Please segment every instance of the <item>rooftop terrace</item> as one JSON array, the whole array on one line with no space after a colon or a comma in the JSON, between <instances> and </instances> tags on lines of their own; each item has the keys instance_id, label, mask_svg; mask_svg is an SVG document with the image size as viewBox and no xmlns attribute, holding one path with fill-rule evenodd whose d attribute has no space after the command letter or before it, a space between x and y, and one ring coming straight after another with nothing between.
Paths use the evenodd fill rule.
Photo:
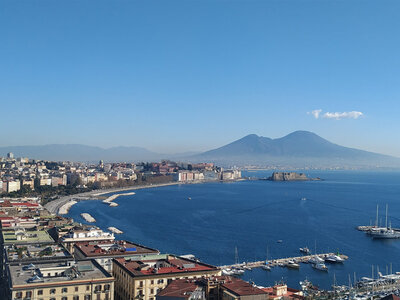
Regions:
<instances>
[{"instance_id":1,"label":"rooftop terrace","mask_svg":"<svg viewBox=\"0 0 400 300\"><path fill-rule=\"evenodd\" d=\"M13 231L2 231L2 237L5 245L14 244L24 244L45 243L54 243L54 241L46 231L28 231L21 229L17 229Z\"/></svg>"},{"instance_id":2,"label":"rooftop terrace","mask_svg":"<svg viewBox=\"0 0 400 300\"><path fill-rule=\"evenodd\" d=\"M113 277L98 265L98 264L93 261L81 261L79 262L57 262L19 265L10 265L9 268L11 283L13 287L23 286L28 284L43 285L54 283L62 284L64 282L77 281L81 281L97 279L108 279Z\"/></svg>"}]
</instances>

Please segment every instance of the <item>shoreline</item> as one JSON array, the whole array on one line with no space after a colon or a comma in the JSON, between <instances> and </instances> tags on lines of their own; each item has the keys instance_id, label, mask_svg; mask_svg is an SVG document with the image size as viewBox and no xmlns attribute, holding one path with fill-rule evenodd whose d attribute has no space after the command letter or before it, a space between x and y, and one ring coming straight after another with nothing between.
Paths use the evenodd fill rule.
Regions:
<instances>
[{"instance_id":1,"label":"shoreline","mask_svg":"<svg viewBox=\"0 0 400 300\"><path fill-rule=\"evenodd\" d=\"M221 181L222 180L210 181L203 181L181 182L170 182L166 183L154 184L135 186L116 188L110 188L102 190L94 190L87 192L80 193L72 195L66 196L61 197L48 203L44 206L50 213L55 215L67 214L70 208L75 204L81 201L94 200L101 200L103 199L98 198L106 194L121 192L127 191L128 193L124 193L116 194L110 196L103 200L103 201L104 203L109 204L118 197L126 194L133 195L135 192L129 193L129 190L130 191L151 188L155 188L167 186L180 185L194 184L215 183L227 183L245 181L245 178L238 178L240 179ZM63 214L64 210L67 210Z\"/></svg>"},{"instance_id":2,"label":"shoreline","mask_svg":"<svg viewBox=\"0 0 400 300\"><path fill-rule=\"evenodd\" d=\"M62 213L64 209L67 208L66 214L73 205L80 201L95 200L102 200L98 197L105 194L136 190L150 188L155 188L159 187L176 185L185 184L193 184L204 183L202 182L193 182L189 183L175 182L171 182L167 183L155 184L127 187L105 189L100 191L98 190L88 191L90 192L79 193L74 195L64 196L50 202L49 202L44 206L51 214L60 215L60 210ZM103 201L110 199L111 197L115 198L106 203L111 203L114 199L126 193L122 193L117 195L112 195Z\"/></svg>"}]
</instances>

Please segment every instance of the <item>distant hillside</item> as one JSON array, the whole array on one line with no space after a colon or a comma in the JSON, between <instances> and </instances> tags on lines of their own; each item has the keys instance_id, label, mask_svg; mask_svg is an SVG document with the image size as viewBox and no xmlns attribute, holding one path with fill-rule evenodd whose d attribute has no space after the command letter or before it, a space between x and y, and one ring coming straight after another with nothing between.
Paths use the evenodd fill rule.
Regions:
<instances>
[{"instance_id":1,"label":"distant hillside","mask_svg":"<svg viewBox=\"0 0 400 300\"><path fill-rule=\"evenodd\" d=\"M76 144L51 144L53 145L33 146L20 146L0 147L0 156L5 156L9 152L13 152L15 157L27 157L35 159L51 160L56 161L71 161L90 162L102 160L107 161L112 161L116 162L121 161L140 161L155 160L160 159L161 155L152 152L146 149L138 147L115 147L106 149L98 147Z\"/></svg>"},{"instance_id":2,"label":"distant hillside","mask_svg":"<svg viewBox=\"0 0 400 300\"><path fill-rule=\"evenodd\" d=\"M297 131L281 138L273 139L252 134L246 136L229 144L216 149L205 152L194 157L203 160L210 160L218 162L233 163L266 164L264 165L283 164L297 166L341 166L358 166L363 167L367 166L374 167L380 166L385 167L400 167L400 159L393 157L351 148L341 146L330 142L314 133L306 131Z\"/></svg>"}]
</instances>

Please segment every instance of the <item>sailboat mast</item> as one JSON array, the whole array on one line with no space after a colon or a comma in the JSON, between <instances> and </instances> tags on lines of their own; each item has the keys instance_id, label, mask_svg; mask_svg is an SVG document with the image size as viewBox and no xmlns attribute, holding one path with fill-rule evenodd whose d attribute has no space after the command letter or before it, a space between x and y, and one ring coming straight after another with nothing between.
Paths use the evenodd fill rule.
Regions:
<instances>
[{"instance_id":1,"label":"sailboat mast","mask_svg":"<svg viewBox=\"0 0 400 300\"><path fill-rule=\"evenodd\" d=\"M386 206L386 213L385 226L387 229L387 203Z\"/></svg>"},{"instance_id":2,"label":"sailboat mast","mask_svg":"<svg viewBox=\"0 0 400 300\"><path fill-rule=\"evenodd\" d=\"M378 227L378 220L379 210L379 206L377 203L376 216L375 226Z\"/></svg>"}]
</instances>

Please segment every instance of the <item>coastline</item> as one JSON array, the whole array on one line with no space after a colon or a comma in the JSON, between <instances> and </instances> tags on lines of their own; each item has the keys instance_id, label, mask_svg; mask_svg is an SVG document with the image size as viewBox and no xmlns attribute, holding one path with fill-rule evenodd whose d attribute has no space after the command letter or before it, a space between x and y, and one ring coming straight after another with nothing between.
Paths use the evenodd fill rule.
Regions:
<instances>
[{"instance_id":1,"label":"coastline","mask_svg":"<svg viewBox=\"0 0 400 300\"><path fill-rule=\"evenodd\" d=\"M60 214L60 210L63 214L67 214L69 209L75 204L80 201L93 200L102 200L98 197L105 194L136 190L142 189L153 188L176 185L185 184L193 184L204 183L202 182L193 182L189 183L175 182L169 182L171 183L166 183L146 185L136 186L117 188L112 188L101 190L94 190L89 192L79 193L78 194L61 197L57 199L47 203L44 207L52 214ZM111 197L116 198L121 195L125 195L122 193L115 197L111 196L105 200Z\"/></svg>"}]
</instances>

